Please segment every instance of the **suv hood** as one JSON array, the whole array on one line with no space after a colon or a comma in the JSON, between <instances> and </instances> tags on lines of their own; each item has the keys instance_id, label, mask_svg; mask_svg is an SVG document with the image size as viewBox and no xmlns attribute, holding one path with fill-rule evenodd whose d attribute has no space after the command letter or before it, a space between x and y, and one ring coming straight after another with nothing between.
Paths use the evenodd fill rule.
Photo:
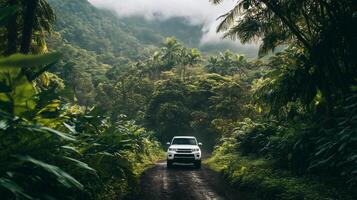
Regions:
<instances>
[{"instance_id":1,"label":"suv hood","mask_svg":"<svg viewBox=\"0 0 357 200\"><path fill-rule=\"evenodd\" d=\"M198 148L198 145L172 145L168 148L182 149L189 149Z\"/></svg>"}]
</instances>

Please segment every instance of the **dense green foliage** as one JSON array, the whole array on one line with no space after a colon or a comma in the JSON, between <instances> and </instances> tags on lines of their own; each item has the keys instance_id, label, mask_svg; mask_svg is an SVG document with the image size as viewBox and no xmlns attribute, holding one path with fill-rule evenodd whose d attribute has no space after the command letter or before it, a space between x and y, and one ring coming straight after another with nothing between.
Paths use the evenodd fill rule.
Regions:
<instances>
[{"instance_id":1,"label":"dense green foliage","mask_svg":"<svg viewBox=\"0 0 357 200\"><path fill-rule=\"evenodd\" d=\"M43 54L47 51L44 39L34 34L36 29L50 30L47 24L35 24L29 35L21 34L16 40L24 39L24 37L30 37L33 42L29 43L16 43L15 52L20 51L24 48L37 55L16 54L0 58L0 134L2 138L0 144L1 148L0 175L0 197L7 199L112 199L123 198L133 192L137 191L137 179L142 170L162 156L162 152L159 143L155 141L153 133L147 130L132 120L128 120L124 115L114 118L98 111L92 101L88 102L83 106L76 104L73 98L81 95L72 90L74 83L70 85L55 74L46 71L55 65L62 56L58 53ZM0 21L2 25L15 16L19 22L17 26L27 30L26 20L18 20L29 12L39 12L34 15L38 17L45 12L43 6L50 9L45 1L33 1L24 3L20 1L13 2L14 8L2 3ZM9 46L10 39L6 39L2 46ZM1 30L11 31L9 29L1 28Z\"/></svg>"},{"instance_id":2,"label":"dense green foliage","mask_svg":"<svg viewBox=\"0 0 357 200\"><path fill-rule=\"evenodd\" d=\"M271 160L262 158L256 158L249 156L244 156L238 153L237 152L237 141L233 138L226 138L215 151L212 157L207 162L214 170L222 172L227 179L233 186L245 191L249 191L251 199L264 199L271 200L275 199L290 200L297 200L304 199L308 200L325 199L354 199L346 188L333 186L333 184L326 184L327 181L323 182L317 176L307 176L305 175L297 176L293 173L287 170L276 169Z\"/></svg>"},{"instance_id":3,"label":"dense green foliage","mask_svg":"<svg viewBox=\"0 0 357 200\"><path fill-rule=\"evenodd\" d=\"M225 51L227 52L222 53L217 57L210 57L208 61L209 63L206 67L208 72L211 73L217 73L222 75L226 75L243 74L245 69L250 67L251 64L246 61L243 56L239 55L235 55L231 52L229 51Z\"/></svg>"},{"instance_id":4,"label":"dense green foliage","mask_svg":"<svg viewBox=\"0 0 357 200\"><path fill-rule=\"evenodd\" d=\"M124 119L114 121L107 117L99 115L94 108L89 109L75 105L65 104L58 99L53 99L48 103L43 101L49 91L54 96L53 86L57 90L63 90L61 82L53 83L56 79L41 76L36 82L36 86L29 82L27 77L20 74L24 67L40 66L44 63L51 63L56 58L54 54L40 57L22 56L13 56L7 59L0 60L2 77L0 98L1 104L1 126L0 133L2 137L1 146L5 147L1 152L1 190L2 197L11 198L16 196L29 199L42 198L72 198L111 199L118 198L118 195L124 196L133 186L135 189L137 175L146 165L157 159L162 155L158 143L153 140L153 134L131 121Z\"/></svg>"},{"instance_id":5,"label":"dense green foliage","mask_svg":"<svg viewBox=\"0 0 357 200\"><path fill-rule=\"evenodd\" d=\"M35 86L31 83L27 77L21 74L21 69L53 62L58 56L52 54L44 56L14 56L0 60L2 77L0 98L1 106L1 126L0 133L3 139L0 144L4 148L1 152L1 190L2 197L11 198L15 196L28 199L53 197L70 198L113 199L126 194L135 183L136 175L148 164L162 156L158 143L153 140L153 134L140 126L136 125L134 121L129 121L124 118L113 121L110 117L99 115L94 108L88 109L77 105L65 104L59 100L59 96L44 103L44 98L49 97L45 94L50 92L52 99L56 90L64 90L61 81L54 83L54 77L40 77Z\"/></svg>"},{"instance_id":6,"label":"dense green foliage","mask_svg":"<svg viewBox=\"0 0 357 200\"><path fill-rule=\"evenodd\" d=\"M118 59L136 59L144 55L144 50L150 46L144 44L144 42L135 37L130 27L121 21L116 19L115 14L105 11L99 10L85 0L72 1L68 0L61 1L55 0L51 0L49 1L56 13L60 17L56 22L54 30L60 33L64 42L88 51L93 51L100 62L112 65L118 63Z\"/></svg>"},{"instance_id":7,"label":"dense green foliage","mask_svg":"<svg viewBox=\"0 0 357 200\"><path fill-rule=\"evenodd\" d=\"M291 56L292 65L295 65L295 69L288 69L297 72L295 77L301 74L300 80L307 80L309 84L302 84L310 87L310 91L306 88L302 87L306 92L302 94L297 93L292 89L291 95L313 97L319 92L326 101L326 112L331 112L335 104L349 93L351 84L354 84L356 71L355 65L357 61L354 55L356 51L356 31L348 27L356 25L356 6L355 2L351 0L339 1L278 1L280 2L267 0L259 1L243 0L245 1L238 1L236 6L228 13L221 18L223 18L218 30L225 31L227 37L239 38L244 42L248 42L260 37L262 40L260 51L261 55L279 46L277 45L286 44L297 47ZM303 98L304 103L310 103L313 98ZM213 2L219 3L222 0L217 0ZM239 18L240 13L245 17ZM234 20L238 20L236 24Z\"/></svg>"},{"instance_id":8,"label":"dense green foliage","mask_svg":"<svg viewBox=\"0 0 357 200\"><path fill-rule=\"evenodd\" d=\"M353 199L357 194L352 190L356 185L356 134L356 60L350 57L356 50L356 41L352 35L356 35L356 30L352 30L348 27L356 22L355 4L351 1L275 1L239 1L234 9L221 17L222 21L218 29L225 32L227 37L238 38L245 43L261 37L262 41L260 53L263 54L282 44L288 45L286 49L270 58L267 64L266 73L260 78L252 80L250 90L251 98L250 103L259 109L260 113L245 119L231 123L228 129L222 129L226 136L216 148L214 157L208 162L213 166L222 171L237 184L250 190L257 190L260 197L277 199ZM337 188L337 193L328 191L328 187L307 181L311 176L317 176L320 181ZM276 173L283 173L288 170L287 179L277 179ZM315 191L310 190L305 183L313 185ZM221 158L226 151L230 152L226 158ZM293 178L297 176L305 177L300 180ZM249 182L256 179L261 181L256 182ZM213 1L217 3L222 1Z\"/></svg>"},{"instance_id":9,"label":"dense green foliage","mask_svg":"<svg viewBox=\"0 0 357 200\"><path fill-rule=\"evenodd\" d=\"M192 25L183 18L173 18L166 20L156 20L150 21L139 17L117 18L115 14L106 10L100 10L94 7L85 0L74 1L66 0L63 1L55 0L48 1L55 11L57 15L62 17L57 19L53 29L60 34L62 38L53 38L60 41L61 45L65 44L88 51L92 51L96 53L94 57L101 63L107 64L116 67L121 67L124 61L132 60L136 61L148 55L153 46L159 45L167 37L173 36L191 48L199 48L205 51L205 48L200 46L200 41L202 34L202 27L198 25ZM225 47L220 48L211 47L210 52L214 53L219 50L225 50ZM50 49L57 48L58 42L53 45L49 44ZM251 58L256 56L254 51L248 53ZM69 60L76 62L71 56Z\"/></svg>"}]
</instances>

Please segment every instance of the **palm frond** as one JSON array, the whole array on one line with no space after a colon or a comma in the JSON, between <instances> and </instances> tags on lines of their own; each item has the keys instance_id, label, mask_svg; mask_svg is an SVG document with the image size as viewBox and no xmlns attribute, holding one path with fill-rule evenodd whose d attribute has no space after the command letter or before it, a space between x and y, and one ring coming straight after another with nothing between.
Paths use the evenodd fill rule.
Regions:
<instances>
[{"instance_id":1,"label":"palm frond","mask_svg":"<svg viewBox=\"0 0 357 200\"><path fill-rule=\"evenodd\" d=\"M234 8L227 13L223 15L222 15L217 19L223 19L220 23L217 28L217 32L220 32L225 31L231 27L235 22L235 21L239 14L241 14L240 4L237 4Z\"/></svg>"},{"instance_id":2,"label":"palm frond","mask_svg":"<svg viewBox=\"0 0 357 200\"><path fill-rule=\"evenodd\" d=\"M241 21L236 25L232 27L224 34L224 38L230 38L234 40L239 39L243 44L246 43L258 40L258 38L262 35L261 30L261 22L253 18L245 18L245 19Z\"/></svg>"}]
</instances>

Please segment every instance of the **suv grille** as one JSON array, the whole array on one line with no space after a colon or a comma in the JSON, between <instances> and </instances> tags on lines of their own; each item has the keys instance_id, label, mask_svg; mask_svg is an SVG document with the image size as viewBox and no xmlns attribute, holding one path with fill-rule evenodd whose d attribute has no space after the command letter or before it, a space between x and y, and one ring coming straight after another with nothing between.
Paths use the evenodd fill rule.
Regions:
<instances>
[{"instance_id":1,"label":"suv grille","mask_svg":"<svg viewBox=\"0 0 357 200\"><path fill-rule=\"evenodd\" d=\"M192 153L192 150L190 149L177 149L177 151L175 152L180 153Z\"/></svg>"},{"instance_id":2,"label":"suv grille","mask_svg":"<svg viewBox=\"0 0 357 200\"><path fill-rule=\"evenodd\" d=\"M175 153L174 158L194 158L194 155L192 154L176 154Z\"/></svg>"}]
</instances>

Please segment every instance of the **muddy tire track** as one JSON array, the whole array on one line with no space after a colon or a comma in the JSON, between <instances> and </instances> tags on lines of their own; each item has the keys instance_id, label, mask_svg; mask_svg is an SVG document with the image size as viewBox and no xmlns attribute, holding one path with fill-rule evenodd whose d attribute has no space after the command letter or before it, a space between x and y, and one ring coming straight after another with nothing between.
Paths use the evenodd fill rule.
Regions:
<instances>
[{"instance_id":1,"label":"muddy tire track","mask_svg":"<svg viewBox=\"0 0 357 200\"><path fill-rule=\"evenodd\" d=\"M165 162L161 162L144 172L141 178L141 192L138 198L144 200L226 200L248 200L247 196L233 188L227 183L221 175L204 166L200 169L194 169L193 166L186 165L176 166L171 169L167 169Z\"/></svg>"}]
</instances>

